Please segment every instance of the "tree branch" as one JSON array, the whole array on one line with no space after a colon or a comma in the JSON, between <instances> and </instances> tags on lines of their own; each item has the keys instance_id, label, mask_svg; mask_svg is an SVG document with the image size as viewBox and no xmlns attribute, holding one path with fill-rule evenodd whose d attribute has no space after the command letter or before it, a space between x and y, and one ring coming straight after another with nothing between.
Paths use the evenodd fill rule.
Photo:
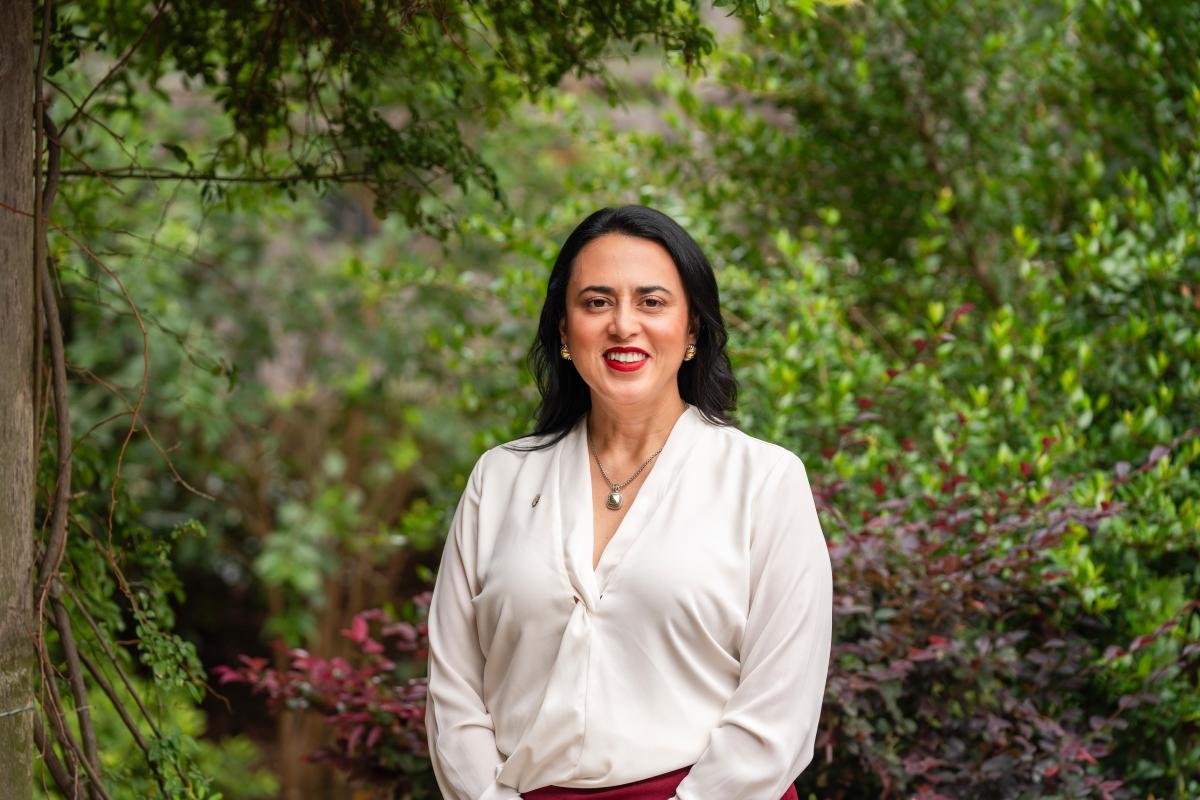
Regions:
<instances>
[{"instance_id":1,"label":"tree branch","mask_svg":"<svg viewBox=\"0 0 1200 800\"><path fill-rule=\"evenodd\" d=\"M104 634L70 586L64 583L63 588L75 604L81 615L88 624L105 654L113 665L124 685L150 727L155 736L161 738L161 734L155 723L129 678L121 667L119 661L107 641Z\"/></svg>"},{"instance_id":2,"label":"tree branch","mask_svg":"<svg viewBox=\"0 0 1200 800\"><path fill-rule=\"evenodd\" d=\"M89 170L63 170L60 174L64 176L79 177L88 177L119 180L180 181L263 184L292 184L308 182L358 183L367 182L373 175L363 172L332 172L305 174L299 173L290 173L278 175L223 175L208 173L194 173L157 169L139 169L128 167L120 168Z\"/></svg>"},{"instance_id":3,"label":"tree branch","mask_svg":"<svg viewBox=\"0 0 1200 800\"><path fill-rule=\"evenodd\" d=\"M51 604L53 612L53 623L58 632L60 641L67 664L67 675L75 705L75 712L83 747L84 757L98 773L100 769L97 741L91 714L90 705L79 655L67 610L60 598L61 591L54 587L51 592Z\"/></svg>"},{"instance_id":4,"label":"tree branch","mask_svg":"<svg viewBox=\"0 0 1200 800\"><path fill-rule=\"evenodd\" d=\"M48 176L42 194L35 196L35 257L40 257L34 267L40 276L41 300L46 322L52 361L52 394L56 420L58 473L56 480L49 537L38 570L38 578L35 591L39 617L43 610L51 576L56 572L65 548L67 532L67 505L71 487L71 455L70 412L68 403L63 330L45 251L47 201L52 201L57 190L59 161L53 125L48 116L43 116L43 124L50 134Z\"/></svg>"},{"instance_id":5,"label":"tree branch","mask_svg":"<svg viewBox=\"0 0 1200 800\"><path fill-rule=\"evenodd\" d=\"M80 796L80 786L78 776L73 770L69 772L67 768L58 757L53 748L52 744L47 738L40 716L35 716L33 730L35 744L52 779L64 796L73 800Z\"/></svg>"},{"instance_id":6,"label":"tree branch","mask_svg":"<svg viewBox=\"0 0 1200 800\"><path fill-rule=\"evenodd\" d=\"M97 92L106 85L125 64L143 42L154 26L161 17L165 9L165 4L160 0L155 7L156 13L139 36L126 50L77 106L77 110L64 124L62 128L63 132L69 129L83 113L88 103ZM48 26L44 25L44 33L48 31ZM42 72L39 64L38 75L40 76ZM49 0L47 0L47 8L50 4Z\"/></svg>"},{"instance_id":7,"label":"tree branch","mask_svg":"<svg viewBox=\"0 0 1200 800\"><path fill-rule=\"evenodd\" d=\"M84 655L80 654L80 659L98 685L108 698L134 739L135 743L147 758L147 763L152 763L149 748L135 721L132 719L114 688L95 664ZM153 769L154 776L164 799L170 796L157 769ZM180 778L186 782L177 764L175 766Z\"/></svg>"},{"instance_id":8,"label":"tree branch","mask_svg":"<svg viewBox=\"0 0 1200 800\"><path fill-rule=\"evenodd\" d=\"M88 789L94 800L112 800L104 788L97 770L88 761L81 751L78 744L66 725L65 714L58 688L58 677L46 651L44 638L39 644L39 658L42 675L42 685L49 695L50 703L46 709L48 718L52 725L51 730L64 752L72 762L81 765L89 780Z\"/></svg>"}]
</instances>

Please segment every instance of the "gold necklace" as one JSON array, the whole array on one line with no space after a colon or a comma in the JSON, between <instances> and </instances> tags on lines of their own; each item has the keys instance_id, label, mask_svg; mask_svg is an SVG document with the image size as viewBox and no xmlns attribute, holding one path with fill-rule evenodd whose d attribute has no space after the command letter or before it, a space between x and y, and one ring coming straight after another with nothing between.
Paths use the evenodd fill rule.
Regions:
<instances>
[{"instance_id":1,"label":"gold necklace","mask_svg":"<svg viewBox=\"0 0 1200 800\"><path fill-rule=\"evenodd\" d=\"M623 499L620 491L634 481L652 460L665 449L665 444L642 463L630 478L620 483L613 482L600 461L592 442L589 430L587 434L588 447L605 481L611 488L605 504L609 510L619 510L622 505Z\"/></svg>"}]
</instances>

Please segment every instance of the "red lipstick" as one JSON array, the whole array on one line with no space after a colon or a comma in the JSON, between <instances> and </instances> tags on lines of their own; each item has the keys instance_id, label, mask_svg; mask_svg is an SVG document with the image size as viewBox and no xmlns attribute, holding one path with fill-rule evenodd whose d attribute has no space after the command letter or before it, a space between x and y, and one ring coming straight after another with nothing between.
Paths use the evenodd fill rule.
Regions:
<instances>
[{"instance_id":1,"label":"red lipstick","mask_svg":"<svg viewBox=\"0 0 1200 800\"><path fill-rule=\"evenodd\" d=\"M604 360L607 366L614 370L621 372L634 372L642 368L649 359L649 354L637 347L614 347L605 351Z\"/></svg>"}]
</instances>

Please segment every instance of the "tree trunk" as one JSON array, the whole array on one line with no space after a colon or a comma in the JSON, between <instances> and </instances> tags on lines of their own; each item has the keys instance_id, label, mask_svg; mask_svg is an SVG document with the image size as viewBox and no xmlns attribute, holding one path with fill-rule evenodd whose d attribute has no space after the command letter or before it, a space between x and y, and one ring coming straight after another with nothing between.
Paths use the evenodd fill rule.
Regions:
<instances>
[{"instance_id":1,"label":"tree trunk","mask_svg":"<svg viewBox=\"0 0 1200 800\"><path fill-rule=\"evenodd\" d=\"M0 204L0 338L0 799L27 800L32 797L33 712L32 575L34 488L35 483L33 369L34 316L33 249L34 226L31 218L9 209L33 212L32 160L33 46L32 2L28 0L0 0Z\"/></svg>"}]
</instances>

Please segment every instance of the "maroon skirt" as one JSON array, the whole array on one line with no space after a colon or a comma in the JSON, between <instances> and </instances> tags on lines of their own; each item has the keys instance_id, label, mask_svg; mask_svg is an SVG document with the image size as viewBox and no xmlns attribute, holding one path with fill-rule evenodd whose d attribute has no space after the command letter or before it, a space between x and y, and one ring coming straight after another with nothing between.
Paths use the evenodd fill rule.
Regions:
<instances>
[{"instance_id":1,"label":"maroon skirt","mask_svg":"<svg viewBox=\"0 0 1200 800\"><path fill-rule=\"evenodd\" d=\"M642 780L617 786L590 789L570 788L551 786L536 789L521 793L524 800L573 800L577 798L590 798L590 800L670 800L673 796L676 788L689 773L691 767L685 767L674 771ZM794 786L789 786L781 800L799 800Z\"/></svg>"}]
</instances>

